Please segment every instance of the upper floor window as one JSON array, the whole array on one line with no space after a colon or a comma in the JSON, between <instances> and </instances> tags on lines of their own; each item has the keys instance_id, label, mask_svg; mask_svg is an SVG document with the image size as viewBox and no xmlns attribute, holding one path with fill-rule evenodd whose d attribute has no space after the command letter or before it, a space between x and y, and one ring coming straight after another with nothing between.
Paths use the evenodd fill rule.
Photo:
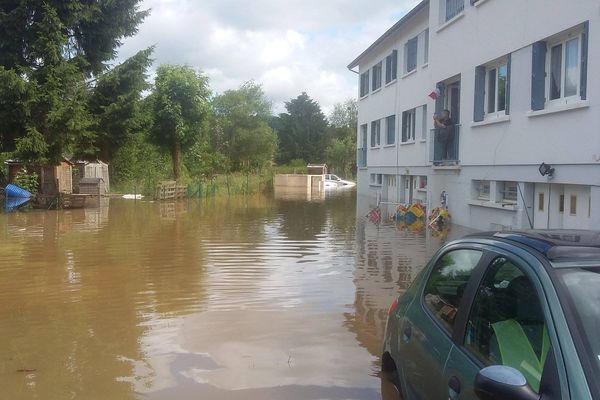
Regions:
<instances>
[{"instance_id":1,"label":"upper floor window","mask_svg":"<svg viewBox=\"0 0 600 400\"><path fill-rule=\"evenodd\" d=\"M445 21L448 21L463 12L464 8L464 0L442 0L445 7L444 8Z\"/></svg>"},{"instance_id":2,"label":"upper floor window","mask_svg":"<svg viewBox=\"0 0 600 400\"><path fill-rule=\"evenodd\" d=\"M368 125L366 124L362 124L360 127L360 147L358 148L367 148L368 127Z\"/></svg>"},{"instance_id":3,"label":"upper floor window","mask_svg":"<svg viewBox=\"0 0 600 400\"><path fill-rule=\"evenodd\" d=\"M386 118L386 145L391 145L395 144L396 130L396 117L395 115L391 115Z\"/></svg>"},{"instance_id":4,"label":"upper floor window","mask_svg":"<svg viewBox=\"0 0 600 400\"><path fill-rule=\"evenodd\" d=\"M533 111L541 110L549 106L562 105L587 99L588 48L589 22L587 21L582 24L545 40L532 44L531 107Z\"/></svg>"},{"instance_id":5,"label":"upper floor window","mask_svg":"<svg viewBox=\"0 0 600 400\"><path fill-rule=\"evenodd\" d=\"M373 65L372 72L372 91L378 90L381 87L382 83L382 63L381 61L374 66Z\"/></svg>"},{"instance_id":6,"label":"upper floor window","mask_svg":"<svg viewBox=\"0 0 600 400\"><path fill-rule=\"evenodd\" d=\"M402 112L402 141L403 143L407 142L411 142L415 140L416 122L416 109L413 109Z\"/></svg>"},{"instance_id":7,"label":"upper floor window","mask_svg":"<svg viewBox=\"0 0 600 400\"><path fill-rule=\"evenodd\" d=\"M366 96L369 92L369 71L366 71L360 75L360 97L362 97Z\"/></svg>"},{"instance_id":8,"label":"upper floor window","mask_svg":"<svg viewBox=\"0 0 600 400\"><path fill-rule=\"evenodd\" d=\"M381 120L376 120L378 121L373 121L371 124L371 147L379 147L381 142L380 141L380 132Z\"/></svg>"},{"instance_id":9,"label":"upper floor window","mask_svg":"<svg viewBox=\"0 0 600 400\"><path fill-rule=\"evenodd\" d=\"M501 115L509 115L510 89L510 80L511 56L510 54L498 60L475 68L475 81L474 108L473 121L478 122L483 120L488 117L498 117Z\"/></svg>"},{"instance_id":10,"label":"upper floor window","mask_svg":"<svg viewBox=\"0 0 600 400\"><path fill-rule=\"evenodd\" d=\"M549 46L549 55L548 59L549 65L549 90L548 97L550 101L565 98L577 96L579 93L580 61L579 63L580 45L581 41L579 35Z\"/></svg>"},{"instance_id":11,"label":"upper floor window","mask_svg":"<svg viewBox=\"0 0 600 400\"><path fill-rule=\"evenodd\" d=\"M418 37L414 37L408 41L405 45L404 56L405 54L404 73L408 73L416 69L417 64L418 42Z\"/></svg>"},{"instance_id":12,"label":"upper floor window","mask_svg":"<svg viewBox=\"0 0 600 400\"><path fill-rule=\"evenodd\" d=\"M486 83L487 93L486 100L487 106L485 111L489 114L494 114L505 111L507 102L507 83L508 69L506 61L487 68L486 79Z\"/></svg>"},{"instance_id":13,"label":"upper floor window","mask_svg":"<svg viewBox=\"0 0 600 400\"><path fill-rule=\"evenodd\" d=\"M391 54L385 58L385 83L387 84L395 80L398 76L398 50L393 50Z\"/></svg>"},{"instance_id":14,"label":"upper floor window","mask_svg":"<svg viewBox=\"0 0 600 400\"><path fill-rule=\"evenodd\" d=\"M396 79L397 79L397 50L393 50L391 54L386 57L386 77L385 81L387 85L389 83L391 82Z\"/></svg>"}]
</instances>

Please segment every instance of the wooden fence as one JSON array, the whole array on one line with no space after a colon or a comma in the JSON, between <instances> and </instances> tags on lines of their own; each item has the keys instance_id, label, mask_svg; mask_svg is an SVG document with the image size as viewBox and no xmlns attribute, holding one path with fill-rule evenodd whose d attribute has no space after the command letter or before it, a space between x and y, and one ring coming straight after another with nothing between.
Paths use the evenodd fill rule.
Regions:
<instances>
[{"instance_id":1,"label":"wooden fence","mask_svg":"<svg viewBox=\"0 0 600 400\"><path fill-rule=\"evenodd\" d=\"M157 186L155 196L155 200L177 199L186 197L187 191L187 186L178 185L176 181L161 181Z\"/></svg>"}]
</instances>

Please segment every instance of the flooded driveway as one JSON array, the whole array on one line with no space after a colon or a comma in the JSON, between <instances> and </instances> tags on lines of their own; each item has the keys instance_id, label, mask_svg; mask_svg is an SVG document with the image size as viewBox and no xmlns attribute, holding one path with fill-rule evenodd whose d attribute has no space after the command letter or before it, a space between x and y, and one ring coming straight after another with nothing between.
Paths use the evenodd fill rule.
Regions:
<instances>
[{"instance_id":1,"label":"flooded driveway","mask_svg":"<svg viewBox=\"0 0 600 400\"><path fill-rule=\"evenodd\" d=\"M104 201L101 207L78 210L0 214L0 387L6 399L381 399L379 357L387 309L393 298L409 284L443 240L428 233L413 233L386 222L377 226L365 218L369 201L357 202L354 191L337 196L316 200L256 197L163 203L114 199Z\"/></svg>"}]
</instances>

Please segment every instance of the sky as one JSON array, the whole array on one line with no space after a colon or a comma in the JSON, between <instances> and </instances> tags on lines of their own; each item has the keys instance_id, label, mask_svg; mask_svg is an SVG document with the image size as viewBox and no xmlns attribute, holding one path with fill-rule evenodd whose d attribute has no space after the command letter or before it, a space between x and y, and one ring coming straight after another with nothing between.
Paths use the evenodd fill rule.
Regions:
<instances>
[{"instance_id":1,"label":"sky","mask_svg":"<svg viewBox=\"0 0 600 400\"><path fill-rule=\"evenodd\" d=\"M245 82L252 80L261 84L268 98L272 101L274 112L283 112L285 102L305 92L319 103L326 114L330 112L334 104L357 96L357 75L347 69L347 65L416 4L418 0L290 0L144 0L140 9L150 9L151 13L142 24L137 35L126 39L119 50L118 61L122 61L148 46L157 45L153 56L155 60L150 75L159 64L187 64L209 76L212 90L217 93L237 88Z\"/></svg>"}]
</instances>

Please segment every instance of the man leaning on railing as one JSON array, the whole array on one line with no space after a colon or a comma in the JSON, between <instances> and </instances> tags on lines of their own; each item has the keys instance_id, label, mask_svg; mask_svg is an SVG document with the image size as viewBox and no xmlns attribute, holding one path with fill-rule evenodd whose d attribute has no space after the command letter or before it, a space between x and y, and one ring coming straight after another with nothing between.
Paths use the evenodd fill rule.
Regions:
<instances>
[{"instance_id":1,"label":"man leaning on railing","mask_svg":"<svg viewBox=\"0 0 600 400\"><path fill-rule=\"evenodd\" d=\"M456 160L456 155L454 154L455 130L455 125L451 118L449 109L444 109L439 117L435 113L433 117L434 125L437 132L437 139L441 146L441 157L440 161Z\"/></svg>"}]
</instances>

